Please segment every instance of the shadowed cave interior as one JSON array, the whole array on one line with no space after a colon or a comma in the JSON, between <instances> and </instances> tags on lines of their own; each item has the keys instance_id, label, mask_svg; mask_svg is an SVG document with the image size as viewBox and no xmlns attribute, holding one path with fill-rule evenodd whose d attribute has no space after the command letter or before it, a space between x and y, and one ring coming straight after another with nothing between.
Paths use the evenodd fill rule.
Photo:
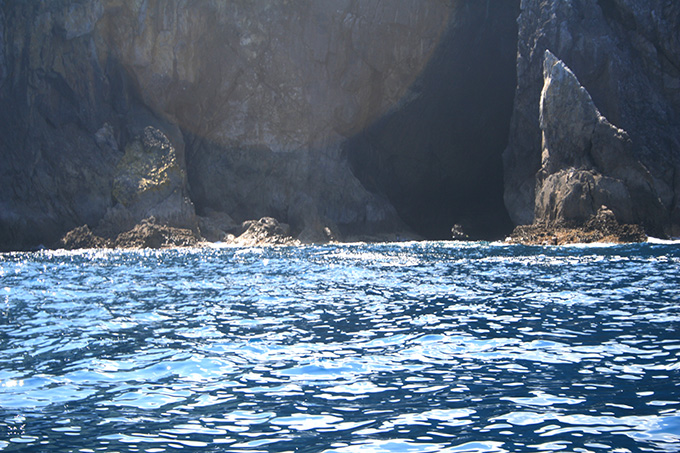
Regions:
<instances>
[{"instance_id":1,"label":"shadowed cave interior","mask_svg":"<svg viewBox=\"0 0 680 453\"><path fill-rule=\"evenodd\" d=\"M367 189L384 195L390 200L405 223L426 239L451 239L451 226L458 223L472 239L499 239L511 231L512 224L503 202L503 176L502 153L506 146L516 82L517 17L519 13L519 2L496 2L484 12L473 10L487 8L484 2L469 3L468 19L450 26L423 73L411 88L411 99L347 141L343 147L354 173Z\"/></svg>"}]
</instances>

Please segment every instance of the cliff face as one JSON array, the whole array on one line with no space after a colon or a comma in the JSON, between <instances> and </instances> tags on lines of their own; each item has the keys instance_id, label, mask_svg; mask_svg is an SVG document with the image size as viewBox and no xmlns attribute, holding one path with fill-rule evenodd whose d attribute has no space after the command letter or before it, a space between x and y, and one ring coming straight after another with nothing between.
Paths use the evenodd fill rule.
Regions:
<instances>
[{"instance_id":1,"label":"cliff face","mask_svg":"<svg viewBox=\"0 0 680 453\"><path fill-rule=\"evenodd\" d=\"M214 238L247 220L270 216L290 225L290 232L304 241L413 230L428 238L446 238L454 225L463 237L497 237L515 225L535 222L582 223L606 207L618 221L642 224L652 234L680 236L680 3L664 0L397 0L220 1L216 0L55 0L47 2L3 1L0 10L0 251L52 244L70 230L86 223L96 235L111 239L152 215L158 224L189 229Z\"/></svg>"},{"instance_id":2,"label":"cliff face","mask_svg":"<svg viewBox=\"0 0 680 453\"><path fill-rule=\"evenodd\" d=\"M363 189L339 154L341 142L398 103L430 57L457 6L437 1L377 2L340 1L266 2L156 2L135 8L124 2L102 27L110 30L108 48L117 49L118 58L133 76L145 104L184 131L188 177L192 198L199 214L224 211L238 222L270 215L290 224L294 232L314 240L325 224L337 229L369 232L402 228L392 206L384 199Z\"/></svg>"},{"instance_id":3,"label":"cliff face","mask_svg":"<svg viewBox=\"0 0 680 453\"><path fill-rule=\"evenodd\" d=\"M662 232L665 221L665 212L655 186L654 178L635 156L633 144L626 132L611 124L596 108L589 94L570 70L547 49L543 64L544 84L540 99L539 120L542 136L541 168L537 176L535 207L535 218L548 223L569 223L582 226L605 205L619 221L626 224L646 225L649 232Z\"/></svg>"},{"instance_id":4,"label":"cliff face","mask_svg":"<svg viewBox=\"0 0 680 453\"><path fill-rule=\"evenodd\" d=\"M305 231L311 238L322 225L370 232L403 227L393 208L382 196L367 191L352 174L340 151L341 142L399 103L428 60L462 2L418 1L391 2L342 0L289 2L249 1L169 1L75 0L43 2L5 1L0 7L0 99L5 107L0 114L0 168L3 183L0 189L0 248L19 248L53 241L75 226L87 223L102 232L120 232L149 214L177 227L191 225L193 214L224 212L237 221L269 215L291 224L296 234ZM167 143L166 155L177 163L178 171L168 184L157 182L142 163L147 129ZM128 194L123 200L115 185L122 181L146 195ZM151 190L145 186L149 181L160 183Z\"/></svg>"},{"instance_id":5,"label":"cliff face","mask_svg":"<svg viewBox=\"0 0 680 453\"><path fill-rule=\"evenodd\" d=\"M518 224L560 221L582 222L607 204L619 221L643 224L651 234L680 234L679 186L680 164L680 62L680 3L667 1L603 0L582 0L560 1L522 0L519 20L517 68L518 80L508 146L504 154L505 201L513 221Z\"/></svg>"}]
</instances>

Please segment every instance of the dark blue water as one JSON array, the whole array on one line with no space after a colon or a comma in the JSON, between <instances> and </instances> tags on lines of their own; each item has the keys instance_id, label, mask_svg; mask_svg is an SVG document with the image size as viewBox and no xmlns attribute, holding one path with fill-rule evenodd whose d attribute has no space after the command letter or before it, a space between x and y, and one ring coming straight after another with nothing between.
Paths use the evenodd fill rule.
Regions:
<instances>
[{"instance_id":1,"label":"dark blue water","mask_svg":"<svg viewBox=\"0 0 680 453\"><path fill-rule=\"evenodd\" d=\"M680 451L680 245L647 244L630 246L545 248L487 244L415 243L255 249L51 252L0 255L0 451L145 452L196 451L405 452Z\"/></svg>"}]
</instances>

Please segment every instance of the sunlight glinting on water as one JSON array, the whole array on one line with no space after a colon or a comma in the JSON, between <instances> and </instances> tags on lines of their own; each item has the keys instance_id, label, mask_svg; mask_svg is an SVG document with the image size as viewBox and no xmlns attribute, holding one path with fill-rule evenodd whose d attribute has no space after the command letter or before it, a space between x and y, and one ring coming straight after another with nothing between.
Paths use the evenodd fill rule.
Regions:
<instances>
[{"instance_id":1,"label":"sunlight glinting on water","mask_svg":"<svg viewBox=\"0 0 680 453\"><path fill-rule=\"evenodd\" d=\"M480 243L402 243L242 249L235 248L152 251L99 251L0 254L0 451L173 451L180 448L204 451L458 452L573 451L674 451L680 443L680 303L680 253L673 244L646 244L633 246L546 248Z\"/></svg>"}]
</instances>

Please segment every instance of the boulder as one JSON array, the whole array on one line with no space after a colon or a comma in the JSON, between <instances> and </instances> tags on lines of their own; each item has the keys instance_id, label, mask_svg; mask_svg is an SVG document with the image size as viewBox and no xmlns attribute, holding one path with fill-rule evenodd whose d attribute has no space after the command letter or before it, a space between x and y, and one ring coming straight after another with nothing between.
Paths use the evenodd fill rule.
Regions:
<instances>
[{"instance_id":1,"label":"boulder","mask_svg":"<svg viewBox=\"0 0 680 453\"><path fill-rule=\"evenodd\" d=\"M233 237L233 233L237 232L242 233L238 230L242 227L237 224L228 214L210 209L207 209L204 216L197 217L200 234L205 240L212 242L220 242L228 240Z\"/></svg>"},{"instance_id":2,"label":"boulder","mask_svg":"<svg viewBox=\"0 0 680 453\"><path fill-rule=\"evenodd\" d=\"M199 237L190 229L177 228L157 224L155 218L151 217L137 224L130 230L119 234L113 243L113 247L124 248L151 248L155 249L169 247L187 247L199 245Z\"/></svg>"},{"instance_id":3,"label":"boulder","mask_svg":"<svg viewBox=\"0 0 680 453\"><path fill-rule=\"evenodd\" d=\"M63 248L69 250L95 248L105 248L112 247L113 245L112 241L103 238L94 234L90 229L88 225L83 225L70 231L61 239L57 245L58 248Z\"/></svg>"},{"instance_id":4,"label":"boulder","mask_svg":"<svg viewBox=\"0 0 680 453\"><path fill-rule=\"evenodd\" d=\"M230 242L234 245L243 246L259 246L282 245L297 245L300 243L289 235L290 230L288 225L279 223L276 219L269 217L264 217L258 220L247 221L243 223L244 232Z\"/></svg>"}]
</instances>

